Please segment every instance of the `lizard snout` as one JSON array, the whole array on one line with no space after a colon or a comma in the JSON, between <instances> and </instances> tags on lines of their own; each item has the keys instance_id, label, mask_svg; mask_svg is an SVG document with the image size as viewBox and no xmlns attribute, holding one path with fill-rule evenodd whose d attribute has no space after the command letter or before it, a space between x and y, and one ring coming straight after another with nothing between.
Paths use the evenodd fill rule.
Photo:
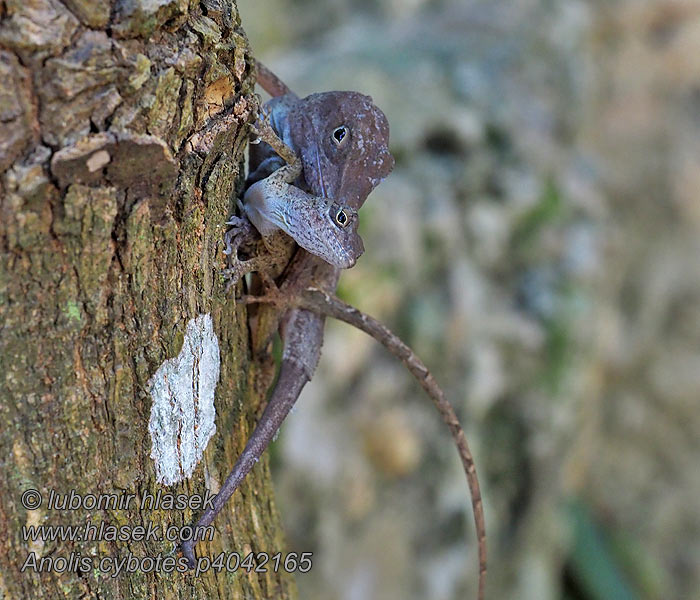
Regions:
<instances>
[{"instance_id":1,"label":"lizard snout","mask_svg":"<svg viewBox=\"0 0 700 600\"><path fill-rule=\"evenodd\" d=\"M346 240L343 244L343 252L337 254L338 260L334 265L339 268L346 269L353 267L356 263L358 258L364 253L364 245L361 237L357 233L353 233L350 240Z\"/></svg>"}]
</instances>

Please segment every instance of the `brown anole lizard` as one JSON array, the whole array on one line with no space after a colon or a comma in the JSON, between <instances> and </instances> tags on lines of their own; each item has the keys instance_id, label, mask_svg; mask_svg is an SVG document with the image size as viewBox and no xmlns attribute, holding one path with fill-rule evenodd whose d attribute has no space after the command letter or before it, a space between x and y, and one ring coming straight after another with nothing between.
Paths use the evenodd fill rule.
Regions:
<instances>
[{"instance_id":1,"label":"brown anole lizard","mask_svg":"<svg viewBox=\"0 0 700 600\"><path fill-rule=\"evenodd\" d=\"M249 220L233 217L234 233L227 238L232 267L228 273L235 281L247 271L258 271L272 292L251 301L273 302L277 308L270 319L258 322L258 350L265 348L278 323L284 347L278 381L261 418L238 461L213 502L214 507L203 514L194 527L209 525L265 450L314 371L320 355L325 315L344 320L375 337L404 362L433 400L456 440L471 491L479 546L479 599L483 594L486 559L483 509L473 460L457 417L427 369L406 345L374 319L342 303L333 295L341 268L351 267L363 249L357 230L356 212L374 187L390 172L394 162L388 150L388 126L384 115L367 96L353 92L331 92L300 99L259 63L258 82L274 97L267 105L270 123L262 122L256 133L268 144L251 153L251 185L246 192L241 210ZM262 236L266 252L255 254L243 263L237 259L240 248L250 244L254 234L248 220ZM290 256L290 242L279 230L292 237L300 247L283 269L278 257ZM183 552L193 567L195 563L192 542L182 542Z\"/></svg>"}]
</instances>

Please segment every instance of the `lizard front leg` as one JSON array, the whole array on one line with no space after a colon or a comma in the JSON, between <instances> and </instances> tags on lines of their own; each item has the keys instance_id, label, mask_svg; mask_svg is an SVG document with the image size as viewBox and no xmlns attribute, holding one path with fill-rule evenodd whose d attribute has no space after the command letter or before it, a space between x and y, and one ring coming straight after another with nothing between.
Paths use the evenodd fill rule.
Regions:
<instances>
[{"instance_id":1,"label":"lizard front leg","mask_svg":"<svg viewBox=\"0 0 700 600\"><path fill-rule=\"evenodd\" d=\"M245 275L252 272L270 272L280 265L288 255L289 244L285 240L281 240L276 227L262 227L258 221L251 223L249 210L239 200L238 205L244 217L232 216L227 223L231 227L225 234L225 246L224 253L229 257L228 266L224 271L224 275L228 280L227 290ZM282 186L286 186L298 178L302 170L301 162L290 147L278 137L268 122L267 118L263 116L255 125L251 126L251 131L258 136L257 142L263 141L270 145L278 155L269 157L263 161L249 178L254 183L251 187L257 189L262 181L269 181L268 185L276 189ZM258 245L257 251L249 252L250 258L242 261L239 257L239 250L248 246L261 239L262 234L263 248Z\"/></svg>"},{"instance_id":2,"label":"lizard front leg","mask_svg":"<svg viewBox=\"0 0 700 600\"><path fill-rule=\"evenodd\" d=\"M264 141L285 161L290 168L286 172L285 182L291 183L298 178L302 171L302 164L300 159L290 147L279 137L270 124L266 116L264 116L258 120L255 125L251 125L251 132L258 136L255 142Z\"/></svg>"},{"instance_id":3,"label":"lizard front leg","mask_svg":"<svg viewBox=\"0 0 700 600\"><path fill-rule=\"evenodd\" d=\"M282 313L292 305L293 299L287 294L281 291L272 277L267 272L263 271L259 275L265 290L263 294L255 295L247 294L241 297L240 301L245 304L265 303L274 305Z\"/></svg>"},{"instance_id":4,"label":"lizard front leg","mask_svg":"<svg viewBox=\"0 0 700 600\"><path fill-rule=\"evenodd\" d=\"M342 268L352 267L365 248L357 231L357 212L328 198L312 195L293 185L302 173L302 163L290 147L279 138L266 119L261 119L252 130L288 163L249 186L244 196L243 211L263 237L267 236L280 229L295 240L298 245L332 265ZM259 166L254 174L256 178L261 168L267 168L268 159Z\"/></svg>"}]
</instances>

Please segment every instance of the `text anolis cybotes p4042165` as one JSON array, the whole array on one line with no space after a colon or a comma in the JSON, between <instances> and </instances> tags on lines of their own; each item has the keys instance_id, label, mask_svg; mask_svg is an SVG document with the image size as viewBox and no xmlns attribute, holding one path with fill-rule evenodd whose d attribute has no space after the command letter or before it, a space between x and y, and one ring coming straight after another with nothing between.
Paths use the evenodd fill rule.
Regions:
<instances>
[{"instance_id":1,"label":"text anolis cybotes p4042165","mask_svg":"<svg viewBox=\"0 0 700 600\"><path fill-rule=\"evenodd\" d=\"M354 92L326 92L300 99L275 76L258 62L258 83L274 97L264 106L268 117L255 129L263 143L251 150L249 185L241 209L248 220L233 217L234 232L228 238L232 267L228 273L235 280L248 271L257 271L268 285L268 294L252 301L273 302L272 310L261 310L257 317L254 351L264 351L278 326L283 342L283 354L277 383L259 421L236 464L213 501L213 509L206 510L194 527L209 525L271 442L305 384L311 379L320 355L326 315L343 320L369 333L401 359L433 400L456 441L470 487L479 547L479 598L483 597L486 562L485 531L482 502L474 464L464 433L450 404L425 366L406 345L376 320L339 301L334 295L341 268L351 267L364 248L357 232L357 212L371 191L391 170L394 162L388 149L389 128L385 116L367 96ZM243 262L238 259L239 248L250 243L253 233L248 222L260 233L266 250ZM195 561L192 542L186 541L181 546L192 567Z\"/></svg>"}]
</instances>

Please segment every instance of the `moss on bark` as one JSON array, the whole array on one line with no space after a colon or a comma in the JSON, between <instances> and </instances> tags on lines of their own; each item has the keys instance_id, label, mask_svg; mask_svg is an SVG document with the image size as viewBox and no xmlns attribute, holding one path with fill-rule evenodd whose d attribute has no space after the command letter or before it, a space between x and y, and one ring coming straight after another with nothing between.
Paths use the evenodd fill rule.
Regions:
<instances>
[{"instance_id":1,"label":"moss on bark","mask_svg":"<svg viewBox=\"0 0 700 600\"><path fill-rule=\"evenodd\" d=\"M192 511L138 510L142 496L162 491L189 494L216 491L248 437L262 398L256 392L256 365L250 363L245 310L226 298L220 274L223 263L222 234L239 178L246 124L256 109L246 40L233 1L112 2L111 14L90 2L45 0L1 0L0 7L0 446L3 458L0 489L0 591L1 597L79 598L286 598L294 596L293 579L282 573L209 572L203 575L135 571L112 577L96 568L83 572L19 572L30 551L41 557L116 557L175 556L173 541L24 541L23 525L81 525L88 520L116 525L188 525L196 515ZM169 489L157 484L150 454L148 381L160 364L180 351L187 321L211 313L221 349L221 373L216 395L217 430L192 478ZM265 459L252 473L217 525L215 540L198 546L200 554L284 550ZM47 510L49 492L87 494L134 494L136 499L127 510ZM21 507L21 494L32 487L42 493L45 504L33 511Z\"/></svg>"}]
</instances>

